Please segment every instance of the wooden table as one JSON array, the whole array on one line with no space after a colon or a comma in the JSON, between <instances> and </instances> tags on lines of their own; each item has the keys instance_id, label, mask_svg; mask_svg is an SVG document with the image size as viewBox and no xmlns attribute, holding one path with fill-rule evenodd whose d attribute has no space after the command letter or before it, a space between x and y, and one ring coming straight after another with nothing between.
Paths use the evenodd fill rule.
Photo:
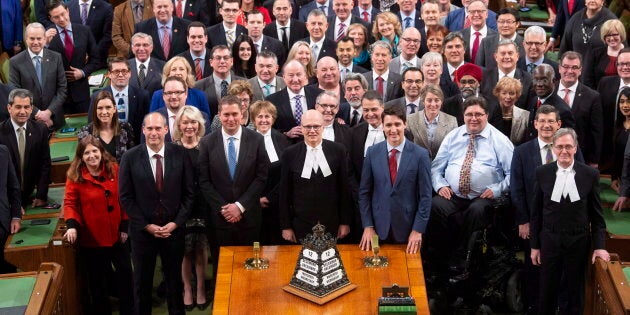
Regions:
<instances>
[{"instance_id":1,"label":"wooden table","mask_svg":"<svg viewBox=\"0 0 630 315\"><path fill-rule=\"evenodd\" d=\"M363 267L362 259L372 253L359 250L358 245L337 245L347 274L350 281L359 287L324 305L319 305L284 291L282 287L288 284L293 274L301 246L292 246L263 246L261 252L261 257L269 259L270 267L265 270L244 270L244 260L253 257L251 246L237 246L221 247L214 301L213 315L222 314L362 314L377 314L377 303L382 291L382 287L394 284L410 287L410 295L415 298L419 314L429 314L428 304L421 259L419 254L409 255L405 253L406 245L382 245L380 254L389 257L389 267L374 269Z\"/></svg>"},{"instance_id":2,"label":"wooden table","mask_svg":"<svg viewBox=\"0 0 630 315\"><path fill-rule=\"evenodd\" d=\"M61 314L62 288L62 281L63 269L58 263L42 263L37 272L24 272L0 275L0 289L3 293L0 297L0 314L25 314L29 315L44 314Z\"/></svg>"},{"instance_id":3,"label":"wooden table","mask_svg":"<svg viewBox=\"0 0 630 315\"><path fill-rule=\"evenodd\" d=\"M591 310L593 314L609 314L630 315L630 287L628 283L628 279L621 268L630 266L628 263L621 262L617 254L611 254L610 262L606 262L598 258L593 269L593 278L592 303L591 307L587 305L587 310Z\"/></svg>"}]
</instances>

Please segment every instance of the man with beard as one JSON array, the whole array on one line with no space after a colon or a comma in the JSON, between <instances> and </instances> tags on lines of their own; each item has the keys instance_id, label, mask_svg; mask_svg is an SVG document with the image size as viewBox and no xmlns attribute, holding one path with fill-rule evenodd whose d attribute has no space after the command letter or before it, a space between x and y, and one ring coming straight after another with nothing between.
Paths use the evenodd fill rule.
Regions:
<instances>
[{"instance_id":1,"label":"man with beard","mask_svg":"<svg viewBox=\"0 0 630 315\"><path fill-rule=\"evenodd\" d=\"M280 77L276 75L279 69L276 55L272 52L267 51L263 51L257 55L255 67L257 75L254 77L248 80L252 87L253 96L252 103L256 101L263 100L268 96L286 87L284 80Z\"/></svg>"},{"instance_id":2,"label":"man with beard","mask_svg":"<svg viewBox=\"0 0 630 315\"><path fill-rule=\"evenodd\" d=\"M351 73L346 76L343 84L345 93L345 98L349 106L345 107L342 103L338 116L346 122L351 128L363 122L363 116L361 104L361 100L368 88L368 83L363 74ZM344 113L344 107L348 109Z\"/></svg>"},{"instance_id":3,"label":"man with beard","mask_svg":"<svg viewBox=\"0 0 630 315\"><path fill-rule=\"evenodd\" d=\"M395 106L399 108L408 115L415 113L423 109L424 105L420 97L420 91L424 85L424 76L421 70L415 67L410 67L403 72L402 87L404 91L404 96L400 98L389 101L384 105L389 106Z\"/></svg>"},{"instance_id":4,"label":"man with beard","mask_svg":"<svg viewBox=\"0 0 630 315\"><path fill-rule=\"evenodd\" d=\"M472 63L466 63L458 68L455 72L455 81L457 84L461 93L457 95L445 99L442 109L442 111L456 117L459 125L460 126L464 124L463 108L463 102L470 97L485 96L480 93L480 84L482 80L482 71L480 67ZM489 102L488 105L488 122L500 131L503 124L501 111L497 104Z\"/></svg>"}]
</instances>

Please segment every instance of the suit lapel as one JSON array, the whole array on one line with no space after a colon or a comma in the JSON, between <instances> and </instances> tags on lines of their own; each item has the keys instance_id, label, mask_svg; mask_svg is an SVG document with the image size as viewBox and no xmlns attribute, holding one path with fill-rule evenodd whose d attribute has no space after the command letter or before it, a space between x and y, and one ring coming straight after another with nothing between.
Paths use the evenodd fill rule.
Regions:
<instances>
[{"instance_id":1,"label":"suit lapel","mask_svg":"<svg viewBox=\"0 0 630 315\"><path fill-rule=\"evenodd\" d=\"M151 182L155 185L152 187L156 187L156 184L155 177L151 168L151 164L149 154L146 145L142 148L140 156L141 162L142 167L144 172L151 178ZM165 156L166 154L166 148L165 150Z\"/></svg>"},{"instance_id":2,"label":"suit lapel","mask_svg":"<svg viewBox=\"0 0 630 315\"><path fill-rule=\"evenodd\" d=\"M405 140L405 144L403 148L403 152L401 152L400 161L398 166L396 179L392 188L396 188L399 184L402 178L408 173L407 170L412 162L411 157L411 152L412 148L410 140Z\"/></svg>"},{"instance_id":3,"label":"suit lapel","mask_svg":"<svg viewBox=\"0 0 630 315\"><path fill-rule=\"evenodd\" d=\"M240 165L244 165L246 161L245 162L245 157L248 156L248 153L251 148L250 147L251 143L249 141L249 136L245 130L245 127L241 127L242 131L239 148L236 168L234 176L234 181L236 181L236 179L240 173L241 169Z\"/></svg>"}]
</instances>

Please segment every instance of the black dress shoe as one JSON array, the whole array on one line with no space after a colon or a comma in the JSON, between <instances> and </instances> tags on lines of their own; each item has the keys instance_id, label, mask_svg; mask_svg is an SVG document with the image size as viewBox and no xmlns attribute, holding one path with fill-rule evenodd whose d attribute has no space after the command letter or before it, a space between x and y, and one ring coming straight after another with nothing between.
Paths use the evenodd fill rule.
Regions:
<instances>
[{"instance_id":1,"label":"black dress shoe","mask_svg":"<svg viewBox=\"0 0 630 315\"><path fill-rule=\"evenodd\" d=\"M203 311L203 310L207 309L208 305L209 307L210 301L206 301L205 303L199 304L197 305L198 309Z\"/></svg>"},{"instance_id":2,"label":"black dress shoe","mask_svg":"<svg viewBox=\"0 0 630 315\"><path fill-rule=\"evenodd\" d=\"M194 302L193 304L189 305L185 305L187 304L183 305L185 306L185 310L189 312L190 311L192 311L195 307L196 306Z\"/></svg>"}]
</instances>

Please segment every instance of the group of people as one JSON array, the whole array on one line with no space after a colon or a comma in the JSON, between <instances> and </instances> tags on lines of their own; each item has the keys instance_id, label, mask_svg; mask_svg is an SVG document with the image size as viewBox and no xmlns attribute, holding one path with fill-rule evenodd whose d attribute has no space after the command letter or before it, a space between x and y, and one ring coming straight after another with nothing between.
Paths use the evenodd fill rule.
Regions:
<instances>
[{"instance_id":1,"label":"group of people","mask_svg":"<svg viewBox=\"0 0 630 315\"><path fill-rule=\"evenodd\" d=\"M205 277L209 259L215 274L220 246L297 243L319 222L342 241L369 250L375 233L385 243L404 243L411 255L432 246L425 256L439 257L458 277L469 270L471 234L489 225L489 209L497 198L510 196L516 228L526 250L526 302L531 311L551 315L558 306L558 292L570 301L559 306L574 314L583 310L585 256L610 258L603 245L605 228L598 193L598 170L611 173L620 197L614 208L622 210L630 194L630 154L625 154L630 122L630 56L623 24L603 6L603 0L562 2L569 27L555 31L549 42L543 28L532 26L519 36L520 14L511 8L490 11L486 0L463 0L461 9L437 0L418 1L316 0L306 3L283 0L267 1L264 5L254 0L127 0L114 8L103 0L34 2L39 22L28 23L10 51L10 83L0 85L0 109L0 153L4 155L0 199L8 196L0 226L0 242L19 230L22 205L46 206L50 168L49 133L64 125L64 114L87 112L89 123L78 132L79 144L67 174L63 215L68 225L67 240L79 245L79 257L87 272L90 314L111 314L106 283L116 288L122 314L150 314L156 256L161 257L169 314L209 306ZM87 76L105 65L110 85L90 95ZM544 55L556 40L561 44L558 63Z\"/></svg>"}]
</instances>

